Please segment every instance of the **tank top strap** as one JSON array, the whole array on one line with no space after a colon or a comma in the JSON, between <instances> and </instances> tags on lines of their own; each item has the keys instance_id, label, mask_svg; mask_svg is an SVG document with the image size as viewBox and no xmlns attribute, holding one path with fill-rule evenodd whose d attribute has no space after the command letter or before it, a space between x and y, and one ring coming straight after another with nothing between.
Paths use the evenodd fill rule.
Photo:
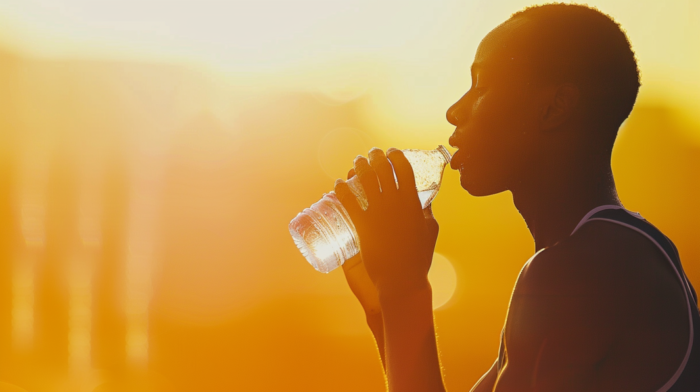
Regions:
<instances>
[{"instance_id":1,"label":"tank top strap","mask_svg":"<svg viewBox=\"0 0 700 392\"><path fill-rule=\"evenodd\" d=\"M571 234L572 236L581 226L590 221L606 221L624 226L641 234L657 246L671 265L683 289L686 299L690 334L686 353L675 374L656 392L663 392L700 391L700 337L700 314L698 310L697 294L687 278L680 260L679 252L673 242L654 226L643 218L639 213L631 212L617 205L604 205L593 209L583 217Z\"/></svg>"},{"instance_id":2,"label":"tank top strap","mask_svg":"<svg viewBox=\"0 0 700 392\"><path fill-rule=\"evenodd\" d=\"M601 205L589 211L579 222L574 229L570 235L572 235L595 214L602 211L609 210L619 210L624 208L618 205Z\"/></svg>"}]
</instances>

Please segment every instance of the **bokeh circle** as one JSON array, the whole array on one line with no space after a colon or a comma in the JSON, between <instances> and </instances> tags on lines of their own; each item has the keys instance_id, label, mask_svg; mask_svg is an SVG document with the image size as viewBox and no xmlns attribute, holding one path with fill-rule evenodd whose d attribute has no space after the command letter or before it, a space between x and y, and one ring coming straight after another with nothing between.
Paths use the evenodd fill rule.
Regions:
<instances>
[{"instance_id":1,"label":"bokeh circle","mask_svg":"<svg viewBox=\"0 0 700 392\"><path fill-rule=\"evenodd\" d=\"M448 303L454 294L457 284L457 277L456 272L450 261L444 256L438 253L434 253L432 262L428 277L432 290L433 309L437 309Z\"/></svg>"}]
</instances>

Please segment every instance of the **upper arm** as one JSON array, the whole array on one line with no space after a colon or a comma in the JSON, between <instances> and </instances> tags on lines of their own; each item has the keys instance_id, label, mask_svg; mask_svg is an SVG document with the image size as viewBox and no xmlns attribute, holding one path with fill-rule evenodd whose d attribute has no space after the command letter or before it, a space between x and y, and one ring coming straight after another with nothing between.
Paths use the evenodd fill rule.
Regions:
<instances>
[{"instance_id":1,"label":"upper arm","mask_svg":"<svg viewBox=\"0 0 700 392\"><path fill-rule=\"evenodd\" d=\"M589 390L595 379L595 368L613 345L622 328L619 299L610 294L609 281L602 276L607 272L596 269L591 263L587 264L580 259L586 258L585 253L570 252L566 249L553 248L541 252L524 269L513 293L506 323L505 344L505 364L498 378L496 391L556 390L579 391Z\"/></svg>"},{"instance_id":2,"label":"upper arm","mask_svg":"<svg viewBox=\"0 0 700 392\"><path fill-rule=\"evenodd\" d=\"M512 317L509 316L506 338L506 361L499 378L497 391L525 390L554 391L565 390L569 391L588 390L588 383L595 379L597 365L611 348L620 331L619 320L614 314L615 306L604 298L591 296L565 296L561 297L532 295L514 298L511 305Z\"/></svg>"},{"instance_id":3,"label":"upper arm","mask_svg":"<svg viewBox=\"0 0 700 392\"><path fill-rule=\"evenodd\" d=\"M506 323L505 343L506 361L496 383L495 391L562 391L645 390L664 383L671 375L683 356L684 344L687 340L687 315L683 313L684 298L672 276L667 273L667 261L653 248L653 244L627 229L603 222L591 222L580 230L582 235L566 244L543 251L524 269L514 291Z\"/></svg>"},{"instance_id":4,"label":"upper arm","mask_svg":"<svg viewBox=\"0 0 700 392\"><path fill-rule=\"evenodd\" d=\"M501 372L497 391L520 390L555 391L565 390L569 391L588 390L595 378L597 365L602 361L615 342L620 330L620 319L614 315L615 305L601 297L589 296L541 296L533 295L514 298L511 307L512 313L506 335L506 362ZM517 388L507 388L517 384Z\"/></svg>"}]
</instances>

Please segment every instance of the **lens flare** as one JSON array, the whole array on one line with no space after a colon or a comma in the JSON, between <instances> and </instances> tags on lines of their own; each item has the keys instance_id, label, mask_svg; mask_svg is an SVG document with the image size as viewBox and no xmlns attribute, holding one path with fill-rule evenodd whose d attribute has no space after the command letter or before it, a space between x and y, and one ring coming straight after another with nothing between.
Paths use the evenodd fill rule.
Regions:
<instances>
[{"instance_id":1,"label":"lens flare","mask_svg":"<svg viewBox=\"0 0 700 392\"><path fill-rule=\"evenodd\" d=\"M432 262L428 277L432 288L433 302L433 309L436 310L442 307L448 303L454 294L457 284L457 278L455 270L450 261L444 256L438 253L434 253Z\"/></svg>"}]
</instances>

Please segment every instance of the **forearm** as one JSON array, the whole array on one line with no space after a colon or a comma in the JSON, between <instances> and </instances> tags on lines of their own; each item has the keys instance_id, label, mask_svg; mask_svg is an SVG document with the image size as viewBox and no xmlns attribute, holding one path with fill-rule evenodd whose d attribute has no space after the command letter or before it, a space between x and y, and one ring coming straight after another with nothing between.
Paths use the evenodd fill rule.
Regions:
<instances>
[{"instance_id":1,"label":"forearm","mask_svg":"<svg viewBox=\"0 0 700 392\"><path fill-rule=\"evenodd\" d=\"M435 334L432 309L432 295L429 283L426 281L424 287L399 295L392 294L380 296L384 329L385 367L390 392L444 392L445 388L442 381Z\"/></svg>"}]
</instances>

